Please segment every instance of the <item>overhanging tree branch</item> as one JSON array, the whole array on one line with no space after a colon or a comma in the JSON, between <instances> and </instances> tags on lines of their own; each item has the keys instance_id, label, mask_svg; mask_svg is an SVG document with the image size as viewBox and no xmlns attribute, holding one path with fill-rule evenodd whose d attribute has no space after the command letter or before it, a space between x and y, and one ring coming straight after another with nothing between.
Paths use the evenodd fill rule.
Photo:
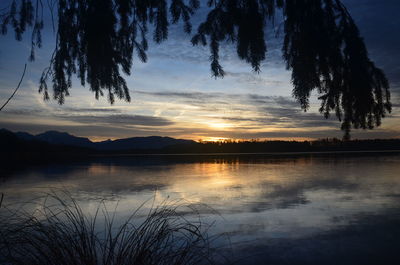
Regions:
<instances>
[{"instance_id":1,"label":"overhanging tree branch","mask_svg":"<svg viewBox=\"0 0 400 265\"><path fill-rule=\"evenodd\" d=\"M19 82L17 86L12 94L5 103L1 106L0 111L4 110L3 109L9 102L14 96L20 87L21 84L25 75L26 70L27 66L27 64L25 64L23 72Z\"/></svg>"}]
</instances>

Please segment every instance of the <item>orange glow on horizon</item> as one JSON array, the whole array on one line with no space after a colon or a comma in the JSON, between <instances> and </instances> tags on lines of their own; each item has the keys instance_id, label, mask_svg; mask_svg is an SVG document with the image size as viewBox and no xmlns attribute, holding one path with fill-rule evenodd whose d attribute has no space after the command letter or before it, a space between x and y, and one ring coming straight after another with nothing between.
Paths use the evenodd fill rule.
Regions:
<instances>
[{"instance_id":1,"label":"orange glow on horizon","mask_svg":"<svg viewBox=\"0 0 400 265\"><path fill-rule=\"evenodd\" d=\"M308 141L314 141L318 139L312 138L307 138L303 137L293 138L288 137L276 138L260 138L254 139L249 138L247 139L239 138L219 137L202 137L204 138L199 138L194 141L199 142L239 142L254 141L258 142L269 141L297 141L301 142Z\"/></svg>"},{"instance_id":2,"label":"orange glow on horizon","mask_svg":"<svg viewBox=\"0 0 400 265\"><path fill-rule=\"evenodd\" d=\"M313 141L318 139L312 138L305 138L301 137L295 138L284 137L280 138L259 138L255 139L247 138L249 139L241 138L218 137L203 136L205 137L193 137L181 136L177 137L171 136L173 137L171 138L192 140L200 143L203 142L234 142L255 141L259 142L268 141L301 141L299 142L308 141ZM109 137L93 136L89 136L91 137L87 137L93 142L100 142L110 140L114 140L128 138L132 138L129 136L124 136L119 138L117 137ZM137 136L139 137L147 137L145 136Z\"/></svg>"}]
</instances>

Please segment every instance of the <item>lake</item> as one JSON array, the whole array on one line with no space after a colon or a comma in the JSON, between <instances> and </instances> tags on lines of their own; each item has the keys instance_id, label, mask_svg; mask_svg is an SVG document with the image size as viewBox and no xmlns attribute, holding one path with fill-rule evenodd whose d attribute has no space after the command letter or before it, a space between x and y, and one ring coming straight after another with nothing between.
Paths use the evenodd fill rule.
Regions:
<instances>
[{"instance_id":1,"label":"lake","mask_svg":"<svg viewBox=\"0 0 400 265\"><path fill-rule=\"evenodd\" d=\"M0 189L5 195L4 203L12 207L21 203L43 200L40 196L49 191L68 190L80 203L83 209L89 212L96 208L101 198L106 198L109 206L121 219L146 202L141 211L145 212L152 206L168 201L175 201L195 207L206 223L214 223L209 233L221 236L214 242L237 264L400 264L400 158L400 154L370 153L363 154L301 155L297 156L229 155L193 155L110 157L98 157L86 161L26 166L1 170Z\"/></svg>"}]
</instances>

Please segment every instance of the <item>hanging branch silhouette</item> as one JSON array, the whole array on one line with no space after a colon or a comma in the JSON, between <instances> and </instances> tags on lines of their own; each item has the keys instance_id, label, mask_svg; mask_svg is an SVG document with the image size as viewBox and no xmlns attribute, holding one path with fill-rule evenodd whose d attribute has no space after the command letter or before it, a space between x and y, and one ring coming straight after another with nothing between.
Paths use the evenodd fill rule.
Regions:
<instances>
[{"instance_id":1,"label":"hanging branch silhouette","mask_svg":"<svg viewBox=\"0 0 400 265\"><path fill-rule=\"evenodd\" d=\"M309 107L309 99L313 90L317 91L321 104L320 111L327 119L333 112L341 123L341 128L345 133L344 138L348 139L352 128L370 129L381 125L381 119L391 111L389 84L385 75L369 58L367 49L356 25L344 5L338 0L207 0L208 16L198 28L192 39L192 45L209 45L210 51L211 72L214 77L223 77L225 72L220 62L219 52L221 44L228 42L235 44L238 57L250 64L255 72L260 72L261 62L266 59L267 43L265 36L266 26L273 21L277 12L283 16L284 38L282 50L287 69L292 71L293 94L305 112ZM48 68L41 74L39 91L43 93L45 99L49 99L48 86L47 82L51 80L55 100L62 104L69 93L72 83L71 78L75 75L79 78L83 86L87 83L97 99L106 93L111 104L116 97L127 101L131 100L126 82L120 71L130 76L133 62L133 52L137 53L140 60L146 62L147 56L149 28L153 29L153 41L160 43L168 38L168 29L171 24L183 22L183 31L189 34L192 32L191 18L200 6L200 0L80 0L59 0L56 9L56 46ZM2 24L2 33L6 34L9 26L14 30L17 40L21 40L23 32L32 27L30 60L34 60L36 47L40 47L44 8L41 0L13 0L7 10L0 17ZM49 0L49 7L55 7L53 0Z\"/></svg>"},{"instance_id":2,"label":"hanging branch silhouette","mask_svg":"<svg viewBox=\"0 0 400 265\"><path fill-rule=\"evenodd\" d=\"M4 110L3 109L10 101L14 96L19 89L22 82L24 78L26 72L27 64L25 64L24 69L19 82L17 86L12 94L0 108L0 111Z\"/></svg>"}]
</instances>

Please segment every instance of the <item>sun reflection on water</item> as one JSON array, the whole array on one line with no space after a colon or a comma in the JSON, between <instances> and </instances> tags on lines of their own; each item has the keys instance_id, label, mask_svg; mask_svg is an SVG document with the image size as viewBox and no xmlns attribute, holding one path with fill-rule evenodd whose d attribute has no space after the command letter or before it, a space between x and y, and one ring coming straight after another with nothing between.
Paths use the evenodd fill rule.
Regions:
<instances>
[{"instance_id":1,"label":"sun reflection on water","mask_svg":"<svg viewBox=\"0 0 400 265\"><path fill-rule=\"evenodd\" d=\"M390 208L399 208L399 200L400 180L398 176L400 157L382 158L377 157L353 158L314 158L310 157L273 159L254 156L246 158L231 156L209 156L211 157L193 158L150 157L144 158L134 157L75 164L65 166L49 165L42 167L36 167L23 172L15 172L4 180L0 190L5 193L7 203L31 201L38 193L56 189L68 189L82 204L82 208L88 211L95 209L100 198L105 198L110 201L110 210L118 204L117 215L124 215L140 206L145 201L150 202L143 207L144 212L153 205L157 205L167 200L175 200L194 205L206 204L225 218L216 227L216 231L234 233L234 240L252 239L255 233L260 237L275 237L300 236L350 223L358 213L378 213Z\"/></svg>"}]
</instances>

